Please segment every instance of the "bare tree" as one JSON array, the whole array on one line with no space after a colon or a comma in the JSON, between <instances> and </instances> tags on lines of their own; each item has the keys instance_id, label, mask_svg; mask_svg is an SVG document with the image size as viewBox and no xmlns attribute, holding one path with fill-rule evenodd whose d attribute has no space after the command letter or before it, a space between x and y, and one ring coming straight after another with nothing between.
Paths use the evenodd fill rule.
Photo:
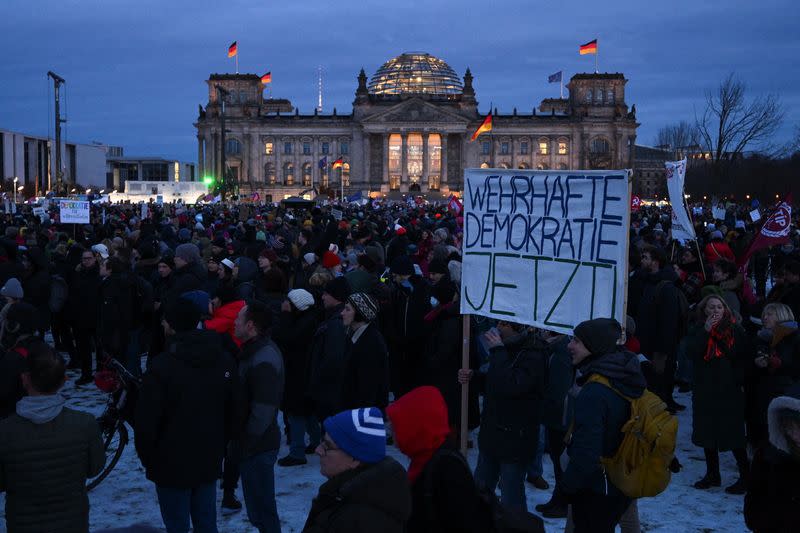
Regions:
<instances>
[{"instance_id":1,"label":"bare tree","mask_svg":"<svg viewBox=\"0 0 800 533\"><path fill-rule=\"evenodd\" d=\"M697 135L695 126L687 121L684 120L677 123L665 126L659 129L656 136L655 145L660 148L672 151L678 154L690 146L697 145Z\"/></svg>"},{"instance_id":2,"label":"bare tree","mask_svg":"<svg viewBox=\"0 0 800 533\"><path fill-rule=\"evenodd\" d=\"M777 96L773 95L760 96L748 102L745 96L746 86L731 73L720 85L716 92L706 92L706 107L702 115L696 118L696 126L699 143L704 151L709 152L713 163L718 164L725 159L736 159L747 148L761 148L771 138L781 125L784 113L783 108Z\"/></svg>"}]
</instances>

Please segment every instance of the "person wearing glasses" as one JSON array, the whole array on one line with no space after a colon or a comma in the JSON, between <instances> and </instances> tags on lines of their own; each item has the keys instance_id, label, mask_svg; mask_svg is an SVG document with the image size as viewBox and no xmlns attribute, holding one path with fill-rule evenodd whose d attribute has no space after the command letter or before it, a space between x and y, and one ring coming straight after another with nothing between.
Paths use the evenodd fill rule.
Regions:
<instances>
[{"instance_id":1,"label":"person wearing glasses","mask_svg":"<svg viewBox=\"0 0 800 533\"><path fill-rule=\"evenodd\" d=\"M405 470L398 462L386 455L386 434L383 416L377 407L369 407L341 412L326 419L323 424L326 434L315 451L320 459L320 473L328 479L320 488L313 502L303 530L304 533L317 533L338 531L352 533L402 533L411 511L411 499Z\"/></svg>"}]
</instances>

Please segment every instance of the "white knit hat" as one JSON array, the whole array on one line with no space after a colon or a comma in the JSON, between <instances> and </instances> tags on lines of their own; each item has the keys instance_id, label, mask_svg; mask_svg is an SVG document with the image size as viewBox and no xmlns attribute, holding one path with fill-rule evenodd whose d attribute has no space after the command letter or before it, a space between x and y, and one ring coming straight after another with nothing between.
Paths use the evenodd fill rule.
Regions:
<instances>
[{"instance_id":1,"label":"white knit hat","mask_svg":"<svg viewBox=\"0 0 800 533\"><path fill-rule=\"evenodd\" d=\"M300 311L304 311L313 306L315 302L312 294L304 289L295 289L288 292L288 298L295 307Z\"/></svg>"},{"instance_id":2,"label":"white knit hat","mask_svg":"<svg viewBox=\"0 0 800 533\"><path fill-rule=\"evenodd\" d=\"M316 260L316 257L314 253L308 252L310 253L306 253L303 257L306 263L309 265L313 264Z\"/></svg>"}]
</instances>

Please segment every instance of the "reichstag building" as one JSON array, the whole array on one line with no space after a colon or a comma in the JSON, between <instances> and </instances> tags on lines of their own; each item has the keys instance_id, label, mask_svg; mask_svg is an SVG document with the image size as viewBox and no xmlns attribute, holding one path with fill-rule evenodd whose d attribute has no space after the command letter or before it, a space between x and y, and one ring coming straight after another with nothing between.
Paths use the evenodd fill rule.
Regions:
<instances>
[{"instance_id":1,"label":"reichstag building","mask_svg":"<svg viewBox=\"0 0 800 533\"><path fill-rule=\"evenodd\" d=\"M277 200L312 189L339 191L342 185L347 196L358 191L372 195L413 192L447 195L461 189L465 168L484 167L563 170L579 169L632 168L637 125L634 106L630 111L625 101L625 77L621 74L575 74L567 84L568 98L545 98L540 104L493 115L493 130L470 143L471 134L480 126L489 108L479 110L469 68L461 79L445 61L425 53L405 53L385 62L369 80L361 69L351 112L301 114L288 99L264 98L260 76L249 74L212 74L207 81L209 100L196 121L200 176L222 176L220 97L224 98L226 164L239 183L242 195L258 191L263 199ZM341 157L341 168L330 168Z\"/></svg>"}]
</instances>

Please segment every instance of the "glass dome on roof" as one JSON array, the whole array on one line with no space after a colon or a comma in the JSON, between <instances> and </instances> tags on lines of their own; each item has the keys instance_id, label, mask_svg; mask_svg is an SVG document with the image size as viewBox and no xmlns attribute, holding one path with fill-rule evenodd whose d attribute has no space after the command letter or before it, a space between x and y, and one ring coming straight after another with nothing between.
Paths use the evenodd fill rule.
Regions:
<instances>
[{"instance_id":1,"label":"glass dome on roof","mask_svg":"<svg viewBox=\"0 0 800 533\"><path fill-rule=\"evenodd\" d=\"M371 78L368 88L369 93L376 95L422 94L438 96L447 96L461 94L463 87L460 79L450 66L446 62L427 53L419 52L408 52L400 55L384 63Z\"/></svg>"}]
</instances>

